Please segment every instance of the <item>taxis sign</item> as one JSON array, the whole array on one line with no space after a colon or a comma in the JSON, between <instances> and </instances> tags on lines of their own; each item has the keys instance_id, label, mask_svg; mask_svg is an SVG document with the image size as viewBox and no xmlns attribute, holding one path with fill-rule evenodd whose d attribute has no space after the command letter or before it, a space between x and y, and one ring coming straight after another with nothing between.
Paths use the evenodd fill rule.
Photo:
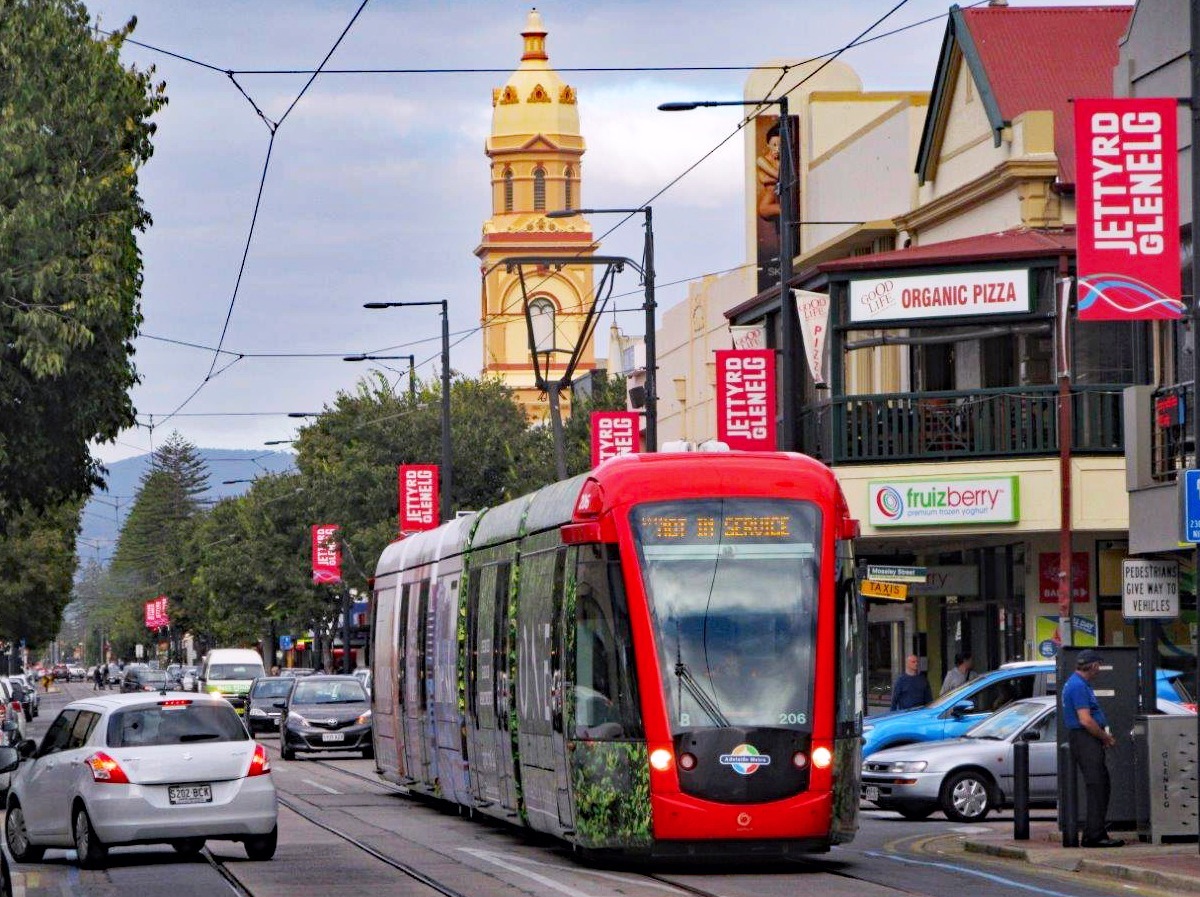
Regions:
<instances>
[{"instance_id":1,"label":"taxis sign","mask_svg":"<svg viewBox=\"0 0 1200 897\"><path fill-rule=\"evenodd\" d=\"M863 597L877 598L889 600L903 601L907 599L908 587L905 583L864 580L860 584L860 590Z\"/></svg>"}]
</instances>

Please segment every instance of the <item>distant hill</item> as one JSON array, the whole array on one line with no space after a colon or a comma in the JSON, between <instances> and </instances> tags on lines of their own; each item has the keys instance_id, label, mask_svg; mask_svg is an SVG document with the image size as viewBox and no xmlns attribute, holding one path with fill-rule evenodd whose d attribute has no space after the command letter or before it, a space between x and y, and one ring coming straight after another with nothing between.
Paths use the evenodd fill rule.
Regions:
<instances>
[{"instance_id":1,"label":"distant hill","mask_svg":"<svg viewBox=\"0 0 1200 897\"><path fill-rule=\"evenodd\" d=\"M82 561L96 559L106 564L112 556L120 529L136 497L143 476L150 466L152 456L147 454L108 464L107 491L97 491L84 507L78 552ZM207 466L209 473L209 488L201 498L212 501L246 492L253 478L270 473L295 471L295 456L288 452L256 450L197 449L197 453ZM222 481L235 479L247 482L225 485Z\"/></svg>"}]
</instances>

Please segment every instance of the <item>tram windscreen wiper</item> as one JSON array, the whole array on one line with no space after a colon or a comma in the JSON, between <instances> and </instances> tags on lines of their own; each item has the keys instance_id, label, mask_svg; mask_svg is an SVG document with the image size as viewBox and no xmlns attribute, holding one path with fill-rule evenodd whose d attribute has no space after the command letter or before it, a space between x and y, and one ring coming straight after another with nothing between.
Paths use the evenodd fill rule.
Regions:
<instances>
[{"instance_id":1,"label":"tram windscreen wiper","mask_svg":"<svg viewBox=\"0 0 1200 897\"><path fill-rule=\"evenodd\" d=\"M721 727L729 727L730 723L724 715L716 701L712 698L694 678L685 664L681 659L677 659L675 667L675 674L680 687L688 692L698 705L709 717L714 724Z\"/></svg>"}]
</instances>

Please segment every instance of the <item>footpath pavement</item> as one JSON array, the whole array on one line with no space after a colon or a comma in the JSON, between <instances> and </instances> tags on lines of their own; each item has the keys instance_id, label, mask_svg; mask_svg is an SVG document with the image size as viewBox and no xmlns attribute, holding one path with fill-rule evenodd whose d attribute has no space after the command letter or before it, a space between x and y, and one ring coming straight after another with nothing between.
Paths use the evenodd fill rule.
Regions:
<instances>
[{"instance_id":1,"label":"footpath pavement","mask_svg":"<svg viewBox=\"0 0 1200 897\"><path fill-rule=\"evenodd\" d=\"M965 837L963 848L968 852L1021 861L1037 866L1104 877L1168 890L1172 892L1200 894L1200 848L1195 841L1163 844L1139 843L1136 832L1113 832L1113 837L1126 840L1125 846L1105 849L1064 848L1056 822L1032 822L1029 841L1014 841L1012 822L1008 821L977 825L974 831Z\"/></svg>"}]
</instances>

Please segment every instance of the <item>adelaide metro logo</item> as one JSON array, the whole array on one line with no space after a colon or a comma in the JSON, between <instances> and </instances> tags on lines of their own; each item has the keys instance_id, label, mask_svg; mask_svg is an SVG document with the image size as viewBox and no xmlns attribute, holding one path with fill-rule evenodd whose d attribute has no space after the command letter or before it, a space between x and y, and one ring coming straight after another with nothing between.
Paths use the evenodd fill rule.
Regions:
<instances>
[{"instance_id":1,"label":"adelaide metro logo","mask_svg":"<svg viewBox=\"0 0 1200 897\"><path fill-rule=\"evenodd\" d=\"M754 746L743 743L733 748L731 753L720 755L719 760L720 764L732 767L734 771L741 775L746 776L750 775L757 771L760 767L770 765L771 759L769 755L760 754Z\"/></svg>"},{"instance_id":2,"label":"adelaide metro logo","mask_svg":"<svg viewBox=\"0 0 1200 897\"><path fill-rule=\"evenodd\" d=\"M895 520L900 518L904 512L904 501L899 491L889 485L879 489L875 498L876 507L883 516L890 520Z\"/></svg>"}]
</instances>

